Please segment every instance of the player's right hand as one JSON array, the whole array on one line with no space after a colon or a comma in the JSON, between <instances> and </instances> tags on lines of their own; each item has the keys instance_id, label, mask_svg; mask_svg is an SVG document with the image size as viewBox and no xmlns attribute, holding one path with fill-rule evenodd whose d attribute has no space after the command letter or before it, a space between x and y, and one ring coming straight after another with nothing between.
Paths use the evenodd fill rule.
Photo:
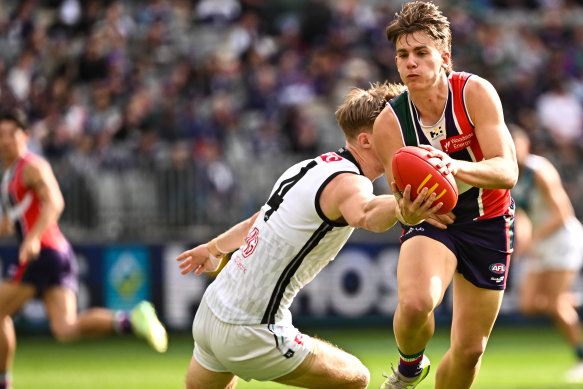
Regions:
<instances>
[{"instance_id":1,"label":"player's right hand","mask_svg":"<svg viewBox=\"0 0 583 389\"><path fill-rule=\"evenodd\" d=\"M193 271L198 275L204 272L212 272L216 270L221 262L220 258L214 257L209 251L206 244L202 244L190 250L188 250L180 254L176 259L178 261L183 261L178 265L182 269L180 273L184 275Z\"/></svg>"}]
</instances>

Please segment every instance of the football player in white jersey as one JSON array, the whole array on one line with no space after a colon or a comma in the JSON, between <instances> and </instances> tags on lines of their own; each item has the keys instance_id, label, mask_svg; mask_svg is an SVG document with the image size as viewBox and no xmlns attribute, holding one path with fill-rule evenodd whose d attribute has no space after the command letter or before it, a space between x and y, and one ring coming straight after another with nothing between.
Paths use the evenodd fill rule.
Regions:
<instances>
[{"instance_id":1,"label":"football player in white jersey","mask_svg":"<svg viewBox=\"0 0 583 389\"><path fill-rule=\"evenodd\" d=\"M238 377L248 380L273 381L288 385L309 388L366 388L370 378L369 370L355 357L324 341L302 334L293 326L289 308L298 291L315 277L336 255L346 242L355 227L382 233L394 225L400 215L396 200L392 195L374 196L372 182L383 174L384 169L374 150L372 142L372 129L375 118L388 100L402 91L403 86L377 82L367 90L353 89L336 112L336 118L345 135L347 145L336 152L330 152L292 166L276 182L268 200L259 212L208 242L185 252L177 257L183 275L193 271L197 274L216 269L222 256L233 251L231 258L217 278L206 290L193 322L194 351L186 379L187 389L212 389L235 388ZM426 187L414 203L414 211L408 221L431 218L442 203L433 204L435 193L428 196ZM435 224L445 229L444 225L432 219ZM410 186L402 194L409 196Z\"/></svg>"},{"instance_id":2,"label":"football player in white jersey","mask_svg":"<svg viewBox=\"0 0 583 389\"><path fill-rule=\"evenodd\" d=\"M526 132L516 125L510 125L516 147L518 164L520 168L519 180L512 191L517 207L517 245L516 256L525 260L524 267L524 277L520 285L520 309L525 314L544 314L551 317L573 350L578 363L573 368L567 371L565 379L569 382L583 383L583 348L581 323L575 307L571 289L583 265L583 227L575 215L573 207L556 168L544 156L530 154L530 141Z\"/></svg>"}]
</instances>

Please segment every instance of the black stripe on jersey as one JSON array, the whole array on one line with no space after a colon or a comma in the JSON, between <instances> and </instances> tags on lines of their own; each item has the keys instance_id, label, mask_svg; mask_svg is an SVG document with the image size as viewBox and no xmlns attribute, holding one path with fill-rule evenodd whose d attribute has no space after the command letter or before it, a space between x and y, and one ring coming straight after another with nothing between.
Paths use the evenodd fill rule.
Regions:
<instances>
[{"instance_id":1,"label":"black stripe on jersey","mask_svg":"<svg viewBox=\"0 0 583 389\"><path fill-rule=\"evenodd\" d=\"M261 324L274 324L275 320L275 316L281 303L285 290L289 284L292 277L297 271L305 257L317 246L320 241L327 233L333 229L333 226L329 225L326 223L322 223L294 258L290 262L286 267L280 276L275 286L261 322Z\"/></svg>"},{"instance_id":2,"label":"black stripe on jersey","mask_svg":"<svg viewBox=\"0 0 583 389\"><path fill-rule=\"evenodd\" d=\"M265 212L264 221L268 221L272 213L277 210L283 201L283 198L288 191L302 178L303 178L308 171L317 165L316 160L313 160L305 166L301 168L299 172L294 176L282 181L279 187L273 194L269 199L266 204L270 206L270 209Z\"/></svg>"},{"instance_id":3,"label":"black stripe on jersey","mask_svg":"<svg viewBox=\"0 0 583 389\"><path fill-rule=\"evenodd\" d=\"M351 162L358 168L360 175L364 175L364 174L360 166L356 160L356 158L351 154L349 150L344 147L341 147L336 153L340 156L350 161Z\"/></svg>"},{"instance_id":4,"label":"black stripe on jersey","mask_svg":"<svg viewBox=\"0 0 583 389\"><path fill-rule=\"evenodd\" d=\"M321 194L330 181L339 175L344 173L357 174L353 171L338 171L329 176L322 184L318 190L315 197L315 207L316 211L323 221L333 226L342 227L348 226L347 222L339 222L333 221L326 217L320 206L320 200Z\"/></svg>"}]
</instances>

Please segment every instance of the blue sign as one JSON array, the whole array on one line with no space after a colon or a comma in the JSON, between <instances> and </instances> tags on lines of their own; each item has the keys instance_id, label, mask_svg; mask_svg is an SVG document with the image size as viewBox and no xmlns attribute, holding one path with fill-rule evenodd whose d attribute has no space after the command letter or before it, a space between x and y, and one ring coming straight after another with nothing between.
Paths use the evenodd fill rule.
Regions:
<instances>
[{"instance_id":1,"label":"blue sign","mask_svg":"<svg viewBox=\"0 0 583 389\"><path fill-rule=\"evenodd\" d=\"M105 279L105 303L108 308L116 310L129 310L141 301L150 299L150 284L149 275L150 271L149 260L149 254L146 247L138 246L120 246L106 248L104 253Z\"/></svg>"}]
</instances>

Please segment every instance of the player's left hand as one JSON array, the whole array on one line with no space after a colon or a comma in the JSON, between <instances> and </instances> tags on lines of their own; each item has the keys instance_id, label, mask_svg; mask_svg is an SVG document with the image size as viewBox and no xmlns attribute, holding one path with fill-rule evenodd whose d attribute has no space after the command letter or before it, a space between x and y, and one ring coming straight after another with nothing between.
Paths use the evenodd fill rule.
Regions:
<instances>
[{"instance_id":1,"label":"player's left hand","mask_svg":"<svg viewBox=\"0 0 583 389\"><path fill-rule=\"evenodd\" d=\"M400 194L395 196L398 206L397 217L403 224L410 225L416 225L433 216L441 207L443 203L439 202L433 205L436 196L435 192L427 195L429 189L425 186L414 200L411 199L411 185L407 185L402 193L399 192L396 182L392 181L391 187L394 194Z\"/></svg>"},{"instance_id":2,"label":"player's left hand","mask_svg":"<svg viewBox=\"0 0 583 389\"><path fill-rule=\"evenodd\" d=\"M39 256L41 247L40 239L33 237L26 237L20 246L19 253L19 263L24 264L28 263L30 261L35 259Z\"/></svg>"},{"instance_id":3,"label":"player's left hand","mask_svg":"<svg viewBox=\"0 0 583 389\"><path fill-rule=\"evenodd\" d=\"M183 261L178 265L182 269L181 274L185 275L193 270L195 274L199 275L206 271L207 272L212 272L216 270L221 262L221 258L217 258L210 254L206 244L202 244L190 250L188 250L180 254L176 259L178 261Z\"/></svg>"}]
</instances>

